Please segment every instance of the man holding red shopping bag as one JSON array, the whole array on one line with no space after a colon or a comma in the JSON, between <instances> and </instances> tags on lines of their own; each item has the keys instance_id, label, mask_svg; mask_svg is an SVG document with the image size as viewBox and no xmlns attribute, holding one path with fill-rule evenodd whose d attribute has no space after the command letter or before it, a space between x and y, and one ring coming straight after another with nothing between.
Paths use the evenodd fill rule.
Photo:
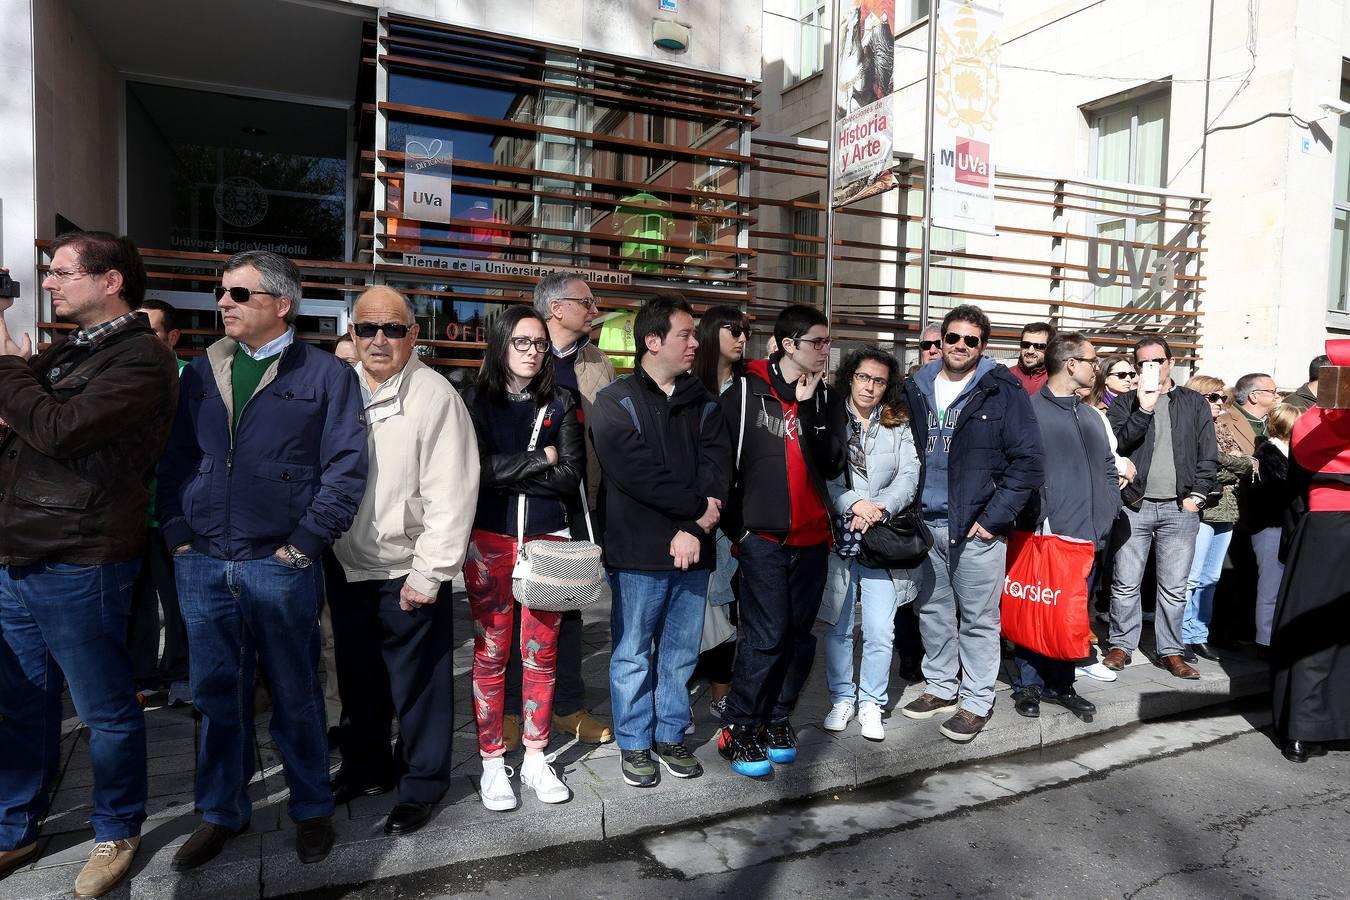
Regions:
<instances>
[{"instance_id":1,"label":"man holding red shopping bag","mask_svg":"<svg viewBox=\"0 0 1350 900\"><path fill-rule=\"evenodd\" d=\"M1009 551L1009 568L1002 601L1003 634L1017 644L1013 699L1016 712L1026 717L1038 717L1041 701L1061 706L1090 723L1096 706L1074 692L1074 660L1088 654L1088 601L1090 595L1094 553L1104 545L1120 506L1119 479L1104 425L1096 411L1078 400L1076 390L1094 385L1098 353L1080 333L1065 333L1052 338L1046 352L1047 383L1030 399L1044 447L1055 449L1044 457L1045 482L1018 522L1036 534L1014 534Z\"/></svg>"}]
</instances>

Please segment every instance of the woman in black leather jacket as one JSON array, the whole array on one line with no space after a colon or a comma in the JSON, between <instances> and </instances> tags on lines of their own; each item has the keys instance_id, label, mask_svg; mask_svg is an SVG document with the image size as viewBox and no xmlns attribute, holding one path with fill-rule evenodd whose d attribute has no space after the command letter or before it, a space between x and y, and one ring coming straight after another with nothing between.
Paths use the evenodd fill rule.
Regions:
<instances>
[{"instance_id":1,"label":"woman in black leather jacket","mask_svg":"<svg viewBox=\"0 0 1350 900\"><path fill-rule=\"evenodd\" d=\"M512 574L521 541L569 539L573 514L582 508L582 474L587 468L580 400L572 390L554 385L552 348L545 323L531 307L522 305L504 310L491 324L484 360L476 383L465 397L477 434L482 472L477 507L464 573L475 628L473 676L474 706L484 770L479 794L487 809L510 810L518 804L504 760L503 721L506 672L516 609L520 615L520 652L523 663L522 739L526 749L521 771L521 784L534 790L542 802L557 803L570 799L570 792L546 762L543 751L549 742L560 613L531 610L513 602ZM519 514L524 496L524 523Z\"/></svg>"}]
</instances>

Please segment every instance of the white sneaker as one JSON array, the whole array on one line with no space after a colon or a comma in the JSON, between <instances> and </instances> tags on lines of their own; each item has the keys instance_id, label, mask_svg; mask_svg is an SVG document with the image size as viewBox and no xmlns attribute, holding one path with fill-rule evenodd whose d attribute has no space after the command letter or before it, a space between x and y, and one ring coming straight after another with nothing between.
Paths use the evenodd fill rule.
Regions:
<instances>
[{"instance_id":1,"label":"white sneaker","mask_svg":"<svg viewBox=\"0 0 1350 900\"><path fill-rule=\"evenodd\" d=\"M834 702L831 709L824 719L823 726L827 731L838 732L845 730L854 713L854 702L850 700Z\"/></svg>"},{"instance_id":2,"label":"white sneaker","mask_svg":"<svg viewBox=\"0 0 1350 900\"><path fill-rule=\"evenodd\" d=\"M522 785L533 789L541 802L554 804L568 801L571 797L571 791L558 776L542 752L527 752L520 771Z\"/></svg>"},{"instance_id":3,"label":"white sneaker","mask_svg":"<svg viewBox=\"0 0 1350 900\"><path fill-rule=\"evenodd\" d=\"M876 703L864 702L859 705L857 716L862 736L868 740L877 741L885 740L885 733L882 722L882 710Z\"/></svg>"},{"instance_id":4,"label":"white sneaker","mask_svg":"<svg viewBox=\"0 0 1350 900\"><path fill-rule=\"evenodd\" d=\"M1108 668L1100 662L1097 662L1085 667L1077 667L1076 671L1078 675L1085 676L1097 680L1105 682L1114 682L1118 677L1118 673Z\"/></svg>"},{"instance_id":5,"label":"white sneaker","mask_svg":"<svg viewBox=\"0 0 1350 900\"><path fill-rule=\"evenodd\" d=\"M518 805L518 801L510 782L515 773L511 767L505 765L503 758L483 758L483 775L480 781L480 794L483 805L489 810L500 811L514 810Z\"/></svg>"}]
</instances>

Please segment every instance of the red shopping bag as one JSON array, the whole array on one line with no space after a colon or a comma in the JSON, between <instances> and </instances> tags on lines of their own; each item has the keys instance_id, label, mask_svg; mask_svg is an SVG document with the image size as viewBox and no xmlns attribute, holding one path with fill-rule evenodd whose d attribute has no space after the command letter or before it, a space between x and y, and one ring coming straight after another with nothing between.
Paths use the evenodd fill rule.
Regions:
<instances>
[{"instance_id":1,"label":"red shopping bag","mask_svg":"<svg viewBox=\"0 0 1350 900\"><path fill-rule=\"evenodd\" d=\"M1014 643L1053 659L1074 660L1087 656L1089 652L1088 578L1094 561L1093 543L1056 536L1014 532L1009 542L1007 569L1001 603L1002 635Z\"/></svg>"}]
</instances>

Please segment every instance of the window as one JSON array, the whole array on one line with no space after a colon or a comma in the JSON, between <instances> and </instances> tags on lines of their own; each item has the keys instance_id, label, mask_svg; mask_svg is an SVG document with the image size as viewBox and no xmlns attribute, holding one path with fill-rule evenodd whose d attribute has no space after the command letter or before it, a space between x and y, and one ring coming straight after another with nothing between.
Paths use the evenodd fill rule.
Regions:
<instances>
[{"instance_id":1,"label":"window","mask_svg":"<svg viewBox=\"0 0 1350 900\"><path fill-rule=\"evenodd\" d=\"M810 255L789 257L789 279L812 281L821 278L821 265L824 249L821 243L808 240L791 240L790 246L793 253ZM790 234L801 237L821 237L821 211L814 209L794 209L790 209ZM792 284L790 288L792 302L816 305L818 294L817 286L804 284ZM819 194L813 194L797 199L798 203L820 204Z\"/></svg>"},{"instance_id":2,"label":"window","mask_svg":"<svg viewBox=\"0 0 1350 900\"><path fill-rule=\"evenodd\" d=\"M830 24L828 20L830 5L826 0L798 0L799 7L797 27L796 58L788 61L789 84L801 81L824 70L825 50Z\"/></svg>"},{"instance_id":3,"label":"window","mask_svg":"<svg viewBox=\"0 0 1350 900\"><path fill-rule=\"evenodd\" d=\"M1331 241L1328 307L1333 311L1350 312L1350 300L1347 283L1350 278L1350 116L1341 116L1336 137L1336 161L1333 203L1333 227ZM1343 100L1350 96L1350 80L1343 80L1340 95Z\"/></svg>"},{"instance_id":4,"label":"window","mask_svg":"<svg viewBox=\"0 0 1350 900\"><path fill-rule=\"evenodd\" d=\"M898 22L895 30L898 31L929 15L930 7L930 0L898 0L896 5Z\"/></svg>"},{"instance_id":5,"label":"window","mask_svg":"<svg viewBox=\"0 0 1350 900\"><path fill-rule=\"evenodd\" d=\"M1169 93L1156 93L1095 111L1091 116L1093 177L1100 180L1151 187L1165 187L1167 167L1168 123L1170 99ZM1094 217L1095 234L1104 241L1098 246L1098 264L1103 270L1111 264L1111 241L1151 244L1162 243L1161 222L1140 221L1140 217L1158 213L1161 198L1152 195L1115 191L1101 191L1104 212ZM1127 300L1133 300L1133 290L1122 286L1096 287L1095 302L1124 307ZM1117 255L1117 270L1125 267L1125 260Z\"/></svg>"}]
</instances>

